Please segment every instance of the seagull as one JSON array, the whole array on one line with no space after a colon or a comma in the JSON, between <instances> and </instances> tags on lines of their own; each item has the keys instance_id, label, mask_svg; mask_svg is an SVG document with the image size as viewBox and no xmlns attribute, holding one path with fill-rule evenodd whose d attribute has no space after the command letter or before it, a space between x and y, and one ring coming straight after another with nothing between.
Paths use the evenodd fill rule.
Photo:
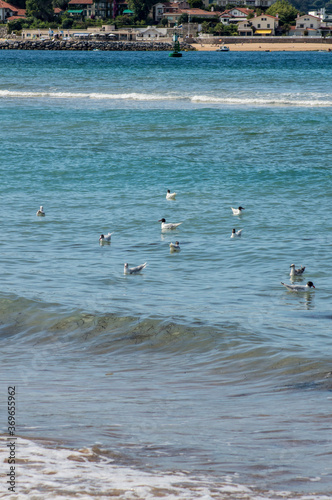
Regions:
<instances>
[{"instance_id":1,"label":"seagull","mask_svg":"<svg viewBox=\"0 0 332 500\"><path fill-rule=\"evenodd\" d=\"M280 283L284 286L290 291L301 292L306 292L311 290L311 288L315 288L315 287L313 283L314 282L308 281L306 285L289 285L282 282Z\"/></svg>"},{"instance_id":2,"label":"seagull","mask_svg":"<svg viewBox=\"0 0 332 500\"><path fill-rule=\"evenodd\" d=\"M175 252L179 252L181 251L180 246L178 241L176 241L174 245L171 241L170 245L170 251L171 253Z\"/></svg>"},{"instance_id":3,"label":"seagull","mask_svg":"<svg viewBox=\"0 0 332 500\"><path fill-rule=\"evenodd\" d=\"M167 200L174 199L175 199L177 193L173 192L172 194L168 188L167 192L166 197Z\"/></svg>"},{"instance_id":4,"label":"seagull","mask_svg":"<svg viewBox=\"0 0 332 500\"><path fill-rule=\"evenodd\" d=\"M147 263L142 264L138 266L131 268L128 267L128 263L125 263L124 266L124 274L137 274L147 266Z\"/></svg>"},{"instance_id":5,"label":"seagull","mask_svg":"<svg viewBox=\"0 0 332 500\"><path fill-rule=\"evenodd\" d=\"M108 233L107 235L101 234L99 240L100 244L102 245L106 243L111 243L111 235L114 233Z\"/></svg>"},{"instance_id":6,"label":"seagull","mask_svg":"<svg viewBox=\"0 0 332 500\"><path fill-rule=\"evenodd\" d=\"M40 206L40 208L36 213L37 216L45 216L45 213L43 209L43 206Z\"/></svg>"},{"instance_id":7,"label":"seagull","mask_svg":"<svg viewBox=\"0 0 332 500\"><path fill-rule=\"evenodd\" d=\"M290 275L291 277L296 276L302 275L305 270L305 269L304 265L297 269L295 268L295 264L293 264L289 267L291 268Z\"/></svg>"},{"instance_id":8,"label":"seagull","mask_svg":"<svg viewBox=\"0 0 332 500\"><path fill-rule=\"evenodd\" d=\"M240 237L241 237L242 229L241 229L237 231L234 229L232 229L232 231L231 238Z\"/></svg>"},{"instance_id":9,"label":"seagull","mask_svg":"<svg viewBox=\"0 0 332 500\"><path fill-rule=\"evenodd\" d=\"M237 208L239 209L236 209L232 207L231 208L231 209L233 213L233 215L239 215L241 214L243 210L245 210L244 208L240 206L240 207Z\"/></svg>"},{"instance_id":10,"label":"seagull","mask_svg":"<svg viewBox=\"0 0 332 500\"><path fill-rule=\"evenodd\" d=\"M163 218L157 222L161 222L161 229L164 230L172 230L177 228L183 222L177 223L166 223L166 222L165 218Z\"/></svg>"}]
</instances>

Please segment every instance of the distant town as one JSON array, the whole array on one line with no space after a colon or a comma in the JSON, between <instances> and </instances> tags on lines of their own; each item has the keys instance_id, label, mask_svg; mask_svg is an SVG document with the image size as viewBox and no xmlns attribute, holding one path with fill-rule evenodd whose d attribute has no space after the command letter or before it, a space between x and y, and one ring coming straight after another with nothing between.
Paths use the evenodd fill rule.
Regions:
<instances>
[{"instance_id":1,"label":"distant town","mask_svg":"<svg viewBox=\"0 0 332 500\"><path fill-rule=\"evenodd\" d=\"M71 0L65 4L67 8L53 7L45 13L32 11L27 1L27 8L23 9L4 1L0 0L0 38L19 38L24 40L85 38L90 39L132 41L141 40L156 41L168 38L176 31L181 39L203 38L217 36L260 37L279 37L284 36L326 38L332 36L332 14L327 13L324 8L306 13L301 13L285 0L235 0L230 7L228 0L200 0L201 7L193 7L195 3L182 0L171 2L158 2L148 9L144 15L136 13L130 1L122 0L99 1L89 0Z\"/></svg>"}]
</instances>

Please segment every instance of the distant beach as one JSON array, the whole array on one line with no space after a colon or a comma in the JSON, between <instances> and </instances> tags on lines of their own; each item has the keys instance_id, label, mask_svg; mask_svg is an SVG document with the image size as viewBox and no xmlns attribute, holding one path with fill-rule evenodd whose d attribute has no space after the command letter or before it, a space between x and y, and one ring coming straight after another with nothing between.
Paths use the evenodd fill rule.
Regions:
<instances>
[{"instance_id":1,"label":"distant beach","mask_svg":"<svg viewBox=\"0 0 332 500\"><path fill-rule=\"evenodd\" d=\"M332 43L328 44L323 42L320 43L306 42L301 43L297 42L274 43L262 41L258 43L255 39L255 43L251 41L232 44L226 44L230 49L230 51L300 51L328 51L332 50ZM191 45L198 51L215 51L221 44L192 43Z\"/></svg>"}]
</instances>

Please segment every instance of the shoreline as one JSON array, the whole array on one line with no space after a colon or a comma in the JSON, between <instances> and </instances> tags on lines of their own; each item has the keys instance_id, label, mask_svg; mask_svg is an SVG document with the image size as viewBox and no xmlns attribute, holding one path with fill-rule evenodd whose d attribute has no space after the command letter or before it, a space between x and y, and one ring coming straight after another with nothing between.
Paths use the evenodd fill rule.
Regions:
<instances>
[{"instance_id":1,"label":"shoreline","mask_svg":"<svg viewBox=\"0 0 332 500\"><path fill-rule=\"evenodd\" d=\"M270 51L268 52L281 51L321 51L328 52L332 51L332 44L328 44L323 42L292 42L288 41L284 43L278 42L275 43L271 42L265 42L262 40L257 41L254 42L224 43L232 52L243 51L259 51L263 52ZM206 44L192 43L191 45L198 51L215 51L223 44Z\"/></svg>"},{"instance_id":2,"label":"shoreline","mask_svg":"<svg viewBox=\"0 0 332 500\"><path fill-rule=\"evenodd\" d=\"M110 51L114 50L131 51L169 51L173 49L173 44L170 40L142 42L144 41L111 41L73 40L67 41L46 39L48 40L31 40L9 39L0 39L0 50L70 50L74 51L95 50ZM213 52L223 45L229 47L229 51L238 52L284 52L315 51L332 52L332 41L295 41L276 42L256 39L255 40L236 42L230 41L209 43L199 42L189 42L181 43L181 52L192 51L202 51Z\"/></svg>"}]
</instances>

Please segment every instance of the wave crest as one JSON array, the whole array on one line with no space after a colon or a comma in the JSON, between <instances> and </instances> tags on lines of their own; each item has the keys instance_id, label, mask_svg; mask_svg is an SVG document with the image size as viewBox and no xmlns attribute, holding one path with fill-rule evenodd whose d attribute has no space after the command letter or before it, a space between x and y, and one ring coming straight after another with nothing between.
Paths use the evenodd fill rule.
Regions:
<instances>
[{"instance_id":1,"label":"wave crest","mask_svg":"<svg viewBox=\"0 0 332 500\"><path fill-rule=\"evenodd\" d=\"M19 98L24 99L26 98L75 99L108 100L127 101L154 102L181 101L188 101L195 104L227 105L244 106L263 106L276 107L280 106L299 107L332 107L332 101L329 95L322 95L318 94L305 96L279 94L273 95L258 96L249 94L241 97L235 96L193 95L182 95L171 93L166 94L156 93L150 93L150 94L133 92L112 94L110 93L98 93L92 92L78 93L80 92L28 91L0 90L0 98Z\"/></svg>"}]
</instances>

